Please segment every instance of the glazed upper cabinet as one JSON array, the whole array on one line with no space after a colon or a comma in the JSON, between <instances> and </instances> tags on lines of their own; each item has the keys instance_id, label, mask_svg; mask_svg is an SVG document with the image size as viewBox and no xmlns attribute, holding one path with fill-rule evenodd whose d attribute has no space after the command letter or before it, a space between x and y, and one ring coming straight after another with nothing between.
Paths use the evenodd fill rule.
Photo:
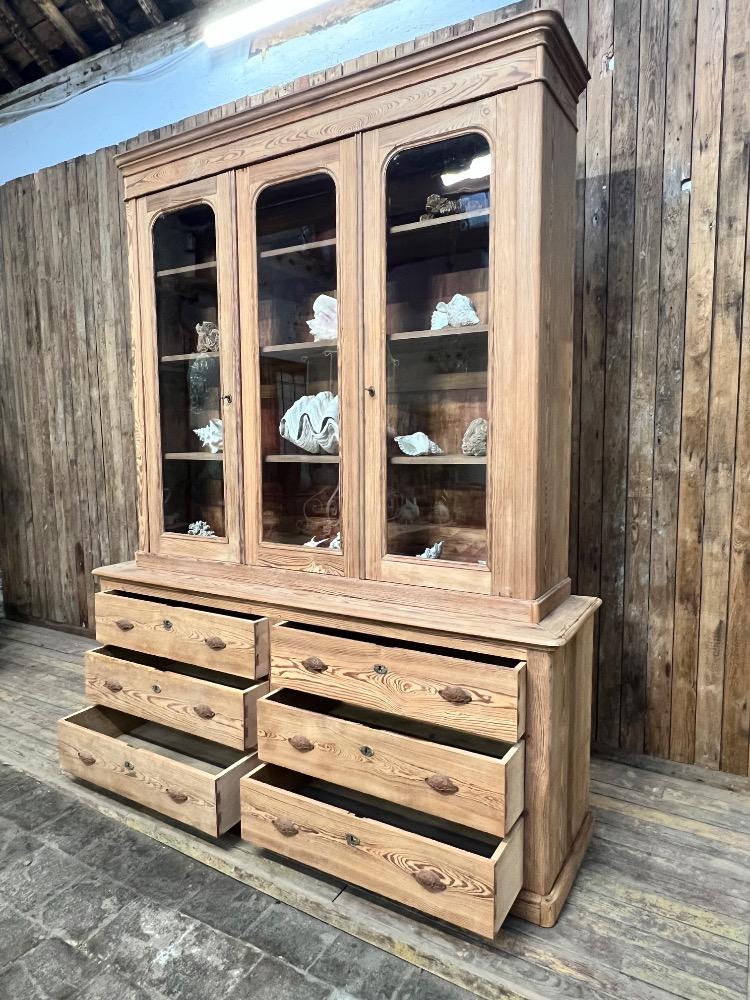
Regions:
<instances>
[{"instance_id":1,"label":"glazed upper cabinet","mask_svg":"<svg viewBox=\"0 0 750 1000\"><path fill-rule=\"evenodd\" d=\"M147 488L150 550L160 555L236 561L240 558L238 483L239 474L236 354L237 314L233 176L225 174L144 199L138 207L140 272L148 277L141 293L143 336L141 348L144 386Z\"/></svg>"}]
</instances>

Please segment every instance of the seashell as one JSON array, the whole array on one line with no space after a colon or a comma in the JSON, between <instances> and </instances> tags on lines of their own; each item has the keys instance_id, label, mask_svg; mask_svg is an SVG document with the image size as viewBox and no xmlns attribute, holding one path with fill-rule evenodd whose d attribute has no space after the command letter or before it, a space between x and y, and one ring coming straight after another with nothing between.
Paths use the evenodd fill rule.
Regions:
<instances>
[{"instance_id":1,"label":"seashell","mask_svg":"<svg viewBox=\"0 0 750 1000\"><path fill-rule=\"evenodd\" d=\"M431 322L431 330L438 330L450 327L461 327L477 325L480 321L470 298L457 292L448 303L438 302L432 315Z\"/></svg>"},{"instance_id":2,"label":"seashell","mask_svg":"<svg viewBox=\"0 0 750 1000\"><path fill-rule=\"evenodd\" d=\"M427 196L425 207L425 213L420 216L420 221L427 221L439 217L460 212L462 207L460 201L452 199L434 193Z\"/></svg>"},{"instance_id":3,"label":"seashell","mask_svg":"<svg viewBox=\"0 0 750 1000\"><path fill-rule=\"evenodd\" d=\"M406 524L412 523L418 519L420 515L420 509L415 498L409 499L407 498L397 512L394 519L398 522Z\"/></svg>"},{"instance_id":4,"label":"seashell","mask_svg":"<svg viewBox=\"0 0 750 1000\"><path fill-rule=\"evenodd\" d=\"M409 435L403 435L394 437L394 441L396 442L403 453L410 456L418 456L434 454L442 454L442 449L424 433L420 431Z\"/></svg>"},{"instance_id":5,"label":"seashell","mask_svg":"<svg viewBox=\"0 0 750 1000\"><path fill-rule=\"evenodd\" d=\"M464 434L461 447L463 454L474 456L483 456L487 454L488 423L486 419L479 417L472 420L468 426Z\"/></svg>"},{"instance_id":6,"label":"seashell","mask_svg":"<svg viewBox=\"0 0 750 1000\"><path fill-rule=\"evenodd\" d=\"M311 539L304 543L303 542L303 547L320 547L324 546L327 541L327 537L322 537L318 540L314 535Z\"/></svg>"},{"instance_id":7,"label":"seashell","mask_svg":"<svg viewBox=\"0 0 750 1000\"><path fill-rule=\"evenodd\" d=\"M335 536L329 539L329 536L323 536L319 539L314 536L308 541L303 543L303 547L325 547L331 550L336 550L340 551L342 547L341 540L341 533L337 532Z\"/></svg>"},{"instance_id":8,"label":"seashell","mask_svg":"<svg viewBox=\"0 0 750 1000\"><path fill-rule=\"evenodd\" d=\"M204 537L216 537L215 533L209 526L208 522L202 520L198 520L188 525L187 534Z\"/></svg>"},{"instance_id":9,"label":"seashell","mask_svg":"<svg viewBox=\"0 0 750 1000\"><path fill-rule=\"evenodd\" d=\"M425 559L439 559L441 555L444 543L441 539L432 546L425 549L423 553L419 554L416 558Z\"/></svg>"},{"instance_id":10,"label":"seashell","mask_svg":"<svg viewBox=\"0 0 750 1000\"><path fill-rule=\"evenodd\" d=\"M196 351L199 353L212 352L218 352L219 348L219 329L215 324L209 321L205 321L197 324L196 323L197 343Z\"/></svg>"},{"instance_id":11,"label":"seashell","mask_svg":"<svg viewBox=\"0 0 750 1000\"><path fill-rule=\"evenodd\" d=\"M315 300L313 304L313 319L306 321L315 342L337 339L338 332L337 300L329 295L321 294Z\"/></svg>"},{"instance_id":12,"label":"seashell","mask_svg":"<svg viewBox=\"0 0 750 1000\"><path fill-rule=\"evenodd\" d=\"M279 425L279 432L281 436L310 454L338 454L339 438L339 398L326 390L313 395L300 397L285 413Z\"/></svg>"},{"instance_id":13,"label":"seashell","mask_svg":"<svg viewBox=\"0 0 750 1000\"><path fill-rule=\"evenodd\" d=\"M341 533L337 531L337 533L331 540L329 547L328 549L341 551L342 547Z\"/></svg>"},{"instance_id":14,"label":"seashell","mask_svg":"<svg viewBox=\"0 0 750 1000\"><path fill-rule=\"evenodd\" d=\"M192 430L198 437L203 447L208 447L211 453L215 454L223 451L223 427L222 420L218 418L212 418L205 427L197 428Z\"/></svg>"},{"instance_id":15,"label":"seashell","mask_svg":"<svg viewBox=\"0 0 750 1000\"><path fill-rule=\"evenodd\" d=\"M433 519L436 524L446 524L451 518L450 509L443 500L438 500L433 507Z\"/></svg>"}]
</instances>

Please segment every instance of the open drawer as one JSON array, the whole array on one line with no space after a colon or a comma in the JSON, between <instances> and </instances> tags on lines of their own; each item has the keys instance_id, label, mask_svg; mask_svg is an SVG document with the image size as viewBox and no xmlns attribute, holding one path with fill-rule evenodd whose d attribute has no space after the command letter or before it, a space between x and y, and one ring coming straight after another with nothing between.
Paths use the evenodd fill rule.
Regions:
<instances>
[{"instance_id":1,"label":"open drawer","mask_svg":"<svg viewBox=\"0 0 750 1000\"><path fill-rule=\"evenodd\" d=\"M206 668L253 679L267 676L269 668L268 638L269 624L268 619L247 614L208 611L200 607L153 598L132 596L117 592L101 592L95 596L96 637L99 642L201 666Z\"/></svg>"},{"instance_id":2,"label":"open drawer","mask_svg":"<svg viewBox=\"0 0 750 1000\"><path fill-rule=\"evenodd\" d=\"M524 742L509 745L481 737L310 695L290 689L279 689L258 701L258 752L260 760L279 765L492 834L504 837L524 810Z\"/></svg>"},{"instance_id":3,"label":"open drawer","mask_svg":"<svg viewBox=\"0 0 750 1000\"><path fill-rule=\"evenodd\" d=\"M255 747L257 738L256 701L268 691L268 681L248 684L248 680L191 665L178 663L134 651L125 652L115 647L105 646L87 652L85 658L85 693L87 700L95 704L107 706L241 750Z\"/></svg>"},{"instance_id":4,"label":"open drawer","mask_svg":"<svg viewBox=\"0 0 750 1000\"><path fill-rule=\"evenodd\" d=\"M61 720L58 729L59 760L62 771L87 781L216 837L233 827L240 819L239 779L257 764L256 754L241 756L225 747L153 724L115 710L96 706L79 711Z\"/></svg>"},{"instance_id":5,"label":"open drawer","mask_svg":"<svg viewBox=\"0 0 750 1000\"><path fill-rule=\"evenodd\" d=\"M514 744L524 734L526 662L469 653L445 655L431 646L379 637L367 642L361 635L341 630L286 622L271 628L272 689L287 687L396 715L408 717Z\"/></svg>"},{"instance_id":6,"label":"open drawer","mask_svg":"<svg viewBox=\"0 0 750 1000\"><path fill-rule=\"evenodd\" d=\"M271 765L263 764L242 779L242 837L256 844L491 939L495 935L521 888L523 863L523 819L519 819L506 839L502 840L447 823L436 823L419 814Z\"/></svg>"}]
</instances>

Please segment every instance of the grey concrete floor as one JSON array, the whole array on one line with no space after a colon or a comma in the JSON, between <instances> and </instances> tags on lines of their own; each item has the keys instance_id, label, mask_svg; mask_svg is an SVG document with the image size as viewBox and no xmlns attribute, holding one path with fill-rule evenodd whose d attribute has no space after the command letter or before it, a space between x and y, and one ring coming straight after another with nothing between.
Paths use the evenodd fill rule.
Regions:
<instances>
[{"instance_id":1,"label":"grey concrete floor","mask_svg":"<svg viewBox=\"0 0 750 1000\"><path fill-rule=\"evenodd\" d=\"M439 1000L472 1000L472 995L162 845L6 765L0 764L0 1000L166 1000Z\"/></svg>"}]
</instances>

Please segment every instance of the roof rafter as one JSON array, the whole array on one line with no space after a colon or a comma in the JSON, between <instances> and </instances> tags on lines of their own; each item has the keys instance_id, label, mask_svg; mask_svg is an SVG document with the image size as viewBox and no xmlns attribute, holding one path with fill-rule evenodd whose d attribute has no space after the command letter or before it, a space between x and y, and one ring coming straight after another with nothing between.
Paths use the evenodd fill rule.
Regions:
<instances>
[{"instance_id":1,"label":"roof rafter","mask_svg":"<svg viewBox=\"0 0 750 1000\"><path fill-rule=\"evenodd\" d=\"M6 81L10 84L13 89L17 89L23 85L23 79L8 59L0 52L0 76L4 77Z\"/></svg>"},{"instance_id":2,"label":"roof rafter","mask_svg":"<svg viewBox=\"0 0 750 1000\"><path fill-rule=\"evenodd\" d=\"M58 68L59 64L52 54L46 51L5 0L0 0L0 21L43 71L47 73L53 72Z\"/></svg>"},{"instance_id":3,"label":"roof rafter","mask_svg":"<svg viewBox=\"0 0 750 1000\"><path fill-rule=\"evenodd\" d=\"M137 0L140 7L152 25L156 26L164 22L165 18L156 1L157 0Z\"/></svg>"},{"instance_id":4,"label":"roof rafter","mask_svg":"<svg viewBox=\"0 0 750 1000\"><path fill-rule=\"evenodd\" d=\"M86 6L93 15L101 27L112 42L119 42L123 41L125 37L125 33L122 27L103 0L84 0Z\"/></svg>"},{"instance_id":5,"label":"roof rafter","mask_svg":"<svg viewBox=\"0 0 750 1000\"><path fill-rule=\"evenodd\" d=\"M36 5L74 52L81 58L90 55L92 51L90 47L79 34L67 18L57 6L54 0L35 0Z\"/></svg>"}]
</instances>

